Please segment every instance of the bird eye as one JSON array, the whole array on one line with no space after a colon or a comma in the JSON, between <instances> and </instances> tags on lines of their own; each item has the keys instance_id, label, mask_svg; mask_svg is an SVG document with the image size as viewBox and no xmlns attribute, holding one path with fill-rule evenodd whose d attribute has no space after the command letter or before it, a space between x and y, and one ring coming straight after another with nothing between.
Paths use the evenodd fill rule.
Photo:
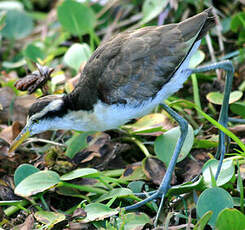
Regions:
<instances>
[{"instance_id":1,"label":"bird eye","mask_svg":"<svg viewBox=\"0 0 245 230\"><path fill-rule=\"evenodd\" d=\"M34 119L33 122L33 123L38 124L39 122L39 120L38 119Z\"/></svg>"}]
</instances>

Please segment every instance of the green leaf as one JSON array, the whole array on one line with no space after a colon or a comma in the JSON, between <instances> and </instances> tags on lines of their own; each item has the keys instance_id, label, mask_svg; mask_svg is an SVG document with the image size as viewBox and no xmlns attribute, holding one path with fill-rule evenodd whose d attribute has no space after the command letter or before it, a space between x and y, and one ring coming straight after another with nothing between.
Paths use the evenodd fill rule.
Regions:
<instances>
[{"instance_id":1,"label":"green leaf","mask_svg":"<svg viewBox=\"0 0 245 230\"><path fill-rule=\"evenodd\" d=\"M221 230L240 230L245 229L245 215L236 209L225 209L219 213L216 223L216 228L214 229Z\"/></svg>"},{"instance_id":2,"label":"green leaf","mask_svg":"<svg viewBox=\"0 0 245 230\"><path fill-rule=\"evenodd\" d=\"M218 92L211 92L207 94L206 97L208 101L214 104L221 105L222 105L223 101L223 99L224 95ZM243 93L240 91L234 91L232 92L231 92L229 100L229 104L231 104L237 101L242 97Z\"/></svg>"},{"instance_id":3,"label":"green leaf","mask_svg":"<svg viewBox=\"0 0 245 230\"><path fill-rule=\"evenodd\" d=\"M219 176L216 182L217 186L221 186L225 184L230 181L233 176L235 172L235 168L232 160L227 160L223 162ZM215 159L211 159L205 163L202 169L202 173L206 184L211 187L212 185L211 176L209 168L211 168L213 175L216 175L217 170L219 162L219 161Z\"/></svg>"},{"instance_id":4,"label":"green leaf","mask_svg":"<svg viewBox=\"0 0 245 230\"><path fill-rule=\"evenodd\" d=\"M16 188L15 189L15 194L20 195L18 196L28 197L35 194L42 192L53 187L58 183L60 182L60 178L58 174L56 172L52 171L40 171L29 176L20 182Z\"/></svg>"},{"instance_id":5,"label":"green leaf","mask_svg":"<svg viewBox=\"0 0 245 230\"><path fill-rule=\"evenodd\" d=\"M145 183L144 181L133 181L129 183L127 187L134 193L138 193L142 192L142 189Z\"/></svg>"},{"instance_id":6,"label":"green leaf","mask_svg":"<svg viewBox=\"0 0 245 230\"><path fill-rule=\"evenodd\" d=\"M191 192L194 190L201 191L205 189L206 187L205 183L204 182L203 176L200 176L199 180L194 182L187 182L183 184L174 186L171 187L168 192L169 194L178 195L186 193Z\"/></svg>"},{"instance_id":7,"label":"green leaf","mask_svg":"<svg viewBox=\"0 0 245 230\"><path fill-rule=\"evenodd\" d=\"M130 189L124 188L117 188L115 189L114 189L105 194L101 195L96 201L96 202L100 202L110 199L115 198L113 199L118 198L125 197L131 195L133 195L133 193Z\"/></svg>"},{"instance_id":8,"label":"green leaf","mask_svg":"<svg viewBox=\"0 0 245 230\"><path fill-rule=\"evenodd\" d=\"M66 151L65 155L71 158L73 158L76 153L87 147L87 137L93 133L95 132L85 132L75 136L75 135L70 139L67 142L68 147Z\"/></svg>"},{"instance_id":9,"label":"green leaf","mask_svg":"<svg viewBox=\"0 0 245 230\"><path fill-rule=\"evenodd\" d=\"M206 214L206 212L210 211L210 209L213 213L212 217L210 218L209 223L212 226L214 226L219 213L224 209L227 208L233 208L233 202L232 198L228 192L221 188L217 187L213 188L210 188L205 190L200 196L197 203L197 214L199 218Z\"/></svg>"},{"instance_id":10,"label":"green leaf","mask_svg":"<svg viewBox=\"0 0 245 230\"><path fill-rule=\"evenodd\" d=\"M127 129L130 133L135 134L150 134L154 132L158 132L163 131L163 126L165 122L166 124L166 116L160 113L152 113L154 114L150 114L146 115L139 119L133 124L125 125L121 127Z\"/></svg>"},{"instance_id":11,"label":"green leaf","mask_svg":"<svg viewBox=\"0 0 245 230\"><path fill-rule=\"evenodd\" d=\"M7 12L5 22L6 25L5 26L1 32L3 36L4 37L8 39L21 39L26 37L32 32L33 26L33 22L31 17L24 12L22 11L15 10L11 10Z\"/></svg>"},{"instance_id":12,"label":"green leaf","mask_svg":"<svg viewBox=\"0 0 245 230\"><path fill-rule=\"evenodd\" d=\"M152 222L150 218L144 213L128 213L128 214L121 216L118 218L117 219L117 229L130 230L136 230L143 229L144 225L148 223L151 224L152 224Z\"/></svg>"},{"instance_id":13,"label":"green leaf","mask_svg":"<svg viewBox=\"0 0 245 230\"><path fill-rule=\"evenodd\" d=\"M76 169L72 171L61 176L60 179L64 181L72 180L78 178L87 176L94 175L94 174L98 176L99 174L98 170L91 168L78 168L80 169Z\"/></svg>"},{"instance_id":14,"label":"green leaf","mask_svg":"<svg viewBox=\"0 0 245 230\"><path fill-rule=\"evenodd\" d=\"M37 211L34 215L37 220L38 221L46 225L47 226L52 227L56 224L62 221L66 218L64 214L56 212L42 211Z\"/></svg>"},{"instance_id":15,"label":"green leaf","mask_svg":"<svg viewBox=\"0 0 245 230\"><path fill-rule=\"evenodd\" d=\"M232 112L241 116L244 118L245 118L245 102L237 102L235 103L234 103L230 105L230 109Z\"/></svg>"},{"instance_id":16,"label":"green leaf","mask_svg":"<svg viewBox=\"0 0 245 230\"><path fill-rule=\"evenodd\" d=\"M14 182L16 187L22 180L23 180L30 175L34 174L35 173L40 171L40 170L32 165L28 164L22 164L15 170L14 177Z\"/></svg>"},{"instance_id":17,"label":"green leaf","mask_svg":"<svg viewBox=\"0 0 245 230\"><path fill-rule=\"evenodd\" d=\"M34 62L38 62L38 59L42 59L41 60L45 59L45 55L41 48L37 46L34 44L30 44L24 49L23 53L25 54L23 55L29 58Z\"/></svg>"},{"instance_id":18,"label":"green leaf","mask_svg":"<svg viewBox=\"0 0 245 230\"><path fill-rule=\"evenodd\" d=\"M13 69L18 68L22 66L26 65L26 62L24 58L23 58L15 62L13 62L3 61L2 64L3 67L9 69Z\"/></svg>"},{"instance_id":19,"label":"green leaf","mask_svg":"<svg viewBox=\"0 0 245 230\"><path fill-rule=\"evenodd\" d=\"M82 220L79 221L82 223L87 223L93 221L97 221L102 220L111 216L117 215L116 214L120 211L116 209L112 209L103 204L97 203L91 203L93 204L88 204L84 209L87 214L86 218Z\"/></svg>"},{"instance_id":20,"label":"green leaf","mask_svg":"<svg viewBox=\"0 0 245 230\"><path fill-rule=\"evenodd\" d=\"M158 16L163 10L166 6L167 6L168 2L167 0L145 0L143 4L142 10L143 12L143 17L141 21L140 22L141 25L146 23L150 21L154 18Z\"/></svg>"},{"instance_id":21,"label":"green leaf","mask_svg":"<svg viewBox=\"0 0 245 230\"><path fill-rule=\"evenodd\" d=\"M175 147L180 136L180 131L179 127L175 127L157 138L154 143L154 149L158 158L163 161L166 165L168 165L171 159L175 149ZM187 156L191 149L194 141L194 136L193 129L189 124L188 126L188 132L185 140L179 155L177 162L181 161Z\"/></svg>"},{"instance_id":22,"label":"green leaf","mask_svg":"<svg viewBox=\"0 0 245 230\"><path fill-rule=\"evenodd\" d=\"M94 29L96 22L96 17L94 13L91 8L88 7L84 4L71 0L65 0L58 8L58 19L64 29L65 29L69 32L74 35L82 35L88 33Z\"/></svg>"},{"instance_id":23,"label":"green leaf","mask_svg":"<svg viewBox=\"0 0 245 230\"><path fill-rule=\"evenodd\" d=\"M231 24L231 29L233 32L237 32L240 28L241 29L245 28L245 12L241 12L239 13L238 13L232 17Z\"/></svg>"},{"instance_id":24,"label":"green leaf","mask_svg":"<svg viewBox=\"0 0 245 230\"><path fill-rule=\"evenodd\" d=\"M204 229L211 217L213 213L212 211L209 211L205 213L202 217L197 223L194 227L194 229L192 230L204 230Z\"/></svg>"},{"instance_id":25,"label":"green leaf","mask_svg":"<svg viewBox=\"0 0 245 230\"><path fill-rule=\"evenodd\" d=\"M80 68L81 65L85 62L87 62L92 53L89 46L85 43L82 44L76 43L69 48L65 54L64 59L64 63L70 67L74 69L78 72Z\"/></svg>"},{"instance_id":26,"label":"green leaf","mask_svg":"<svg viewBox=\"0 0 245 230\"><path fill-rule=\"evenodd\" d=\"M5 25L6 13L5 11L0 11L0 32L2 30Z\"/></svg>"},{"instance_id":27,"label":"green leaf","mask_svg":"<svg viewBox=\"0 0 245 230\"><path fill-rule=\"evenodd\" d=\"M197 50L191 58L189 64L189 68L194 68L200 64L205 58L205 53L203 51L199 50Z\"/></svg>"}]
</instances>

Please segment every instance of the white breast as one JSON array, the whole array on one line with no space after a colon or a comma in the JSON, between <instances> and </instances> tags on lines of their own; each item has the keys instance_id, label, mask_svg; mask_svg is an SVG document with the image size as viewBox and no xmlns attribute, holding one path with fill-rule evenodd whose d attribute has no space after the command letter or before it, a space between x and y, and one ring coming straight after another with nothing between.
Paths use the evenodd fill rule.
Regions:
<instances>
[{"instance_id":1,"label":"white breast","mask_svg":"<svg viewBox=\"0 0 245 230\"><path fill-rule=\"evenodd\" d=\"M93 112L81 111L76 111L71 113L65 117L66 121L63 120L62 124L66 123L67 129L74 129L75 126L77 130L86 131L102 131L117 128L124 124L132 119L140 117L152 111L157 105L180 89L191 73L192 72L188 69L191 56L195 53L199 46L201 41L199 39L193 46L190 52L185 60L178 69L168 83L166 83L158 93L154 99L150 99L138 105L134 104L120 105L115 104L111 105L107 105L100 101L94 106Z\"/></svg>"}]
</instances>

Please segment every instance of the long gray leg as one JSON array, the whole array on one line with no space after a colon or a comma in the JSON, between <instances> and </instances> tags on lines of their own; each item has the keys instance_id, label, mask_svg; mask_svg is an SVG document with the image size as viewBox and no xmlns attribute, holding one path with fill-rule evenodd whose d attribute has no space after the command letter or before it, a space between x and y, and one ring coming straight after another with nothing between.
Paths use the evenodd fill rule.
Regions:
<instances>
[{"instance_id":1,"label":"long gray leg","mask_svg":"<svg viewBox=\"0 0 245 230\"><path fill-rule=\"evenodd\" d=\"M233 75L234 73L234 68L231 61L223 61L221 62L220 62L205 66L194 69L191 69L191 72L194 73L210 71L210 70L223 69L227 72L226 77L224 93L224 97L218 122L225 127L227 127L228 117L229 99L232 86ZM219 131L219 142L216 155L216 158L220 158L218 169L216 173L215 177L216 181L219 175L224 157L226 151L225 140L225 134L221 131Z\"/></svg>"},{"instance_id":2,"label":"long gray leg","mask_svg":"<svg viewBox=\"0 0 245 230\"><path fill-rule=\"evenodd\" d=\"M188 124L186 120L179 115L173 110L171 108L164 104L160 104L160 106L174 118L178 123L180 127L181 134L179 139L178 140L175 148L174 153L168 167L165 175L162 181L158 190L153 194L144 200L133 205L129 206L128 206L124 209L128 210L135 209L150 201L159 197L162 197L161 205L163 203L164 197L169 189L171 180L175 165L182 147L188 131ZM157 219L160 213L161 208L159 208L157 216Z\"/></svg>"},{"instance_id":3,"label":"long gray leg","mask_svg":"<svg viewBox=\"0 0 245 230\"><path fill-rule=\"evenodd\" d=\"M161 104L162 108L168 112L180 125L181 135L178 141L172 158L169 165L166 173L164 177L158 190L150 196L144 200L136 204L127 207L124 209L129 210L138 208L148 202L160 197L162 198L159 209L157 213L156 220L157 221L160 213L164 198L170 186L171 179L174 168L188 131L188 124L186 121L170 108L167 105ZM232 63L229 61L223 61L221 62L212 64L207 66L201 67L194 69L189 69L190 73L195 73L208 71L218 69L223 69L227 72L226 79L224 97L218 122L225 127L227 127L228 117L228 112L229 100L231 89L234 70ZM220 171L226 150L225 145L225 136L223 132L219 131L219 143L216 156L220 156L220 160L219 164L218 169L215 176L217 180Z\"/></svg>"}]
</instances>

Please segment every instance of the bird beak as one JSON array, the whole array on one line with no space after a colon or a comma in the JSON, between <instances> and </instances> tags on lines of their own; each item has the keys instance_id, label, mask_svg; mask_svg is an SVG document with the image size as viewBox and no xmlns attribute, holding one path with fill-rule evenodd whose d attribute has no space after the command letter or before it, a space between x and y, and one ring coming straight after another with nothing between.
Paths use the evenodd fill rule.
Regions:
<instances>
[{"instance_id":1,"label":"bird beak","mask_svg":"<svg viewBox=\"0 0 245 230\"><path fill-rule=\"evenodd\" d=\"M29 137L31 136L30 133L30 132L29 128L25 128L27 127L23 128L23 129L15 139L11 145L9 150L8 152L10 153L14 151L21 143Z\"/></svg>"}]
</instances>

